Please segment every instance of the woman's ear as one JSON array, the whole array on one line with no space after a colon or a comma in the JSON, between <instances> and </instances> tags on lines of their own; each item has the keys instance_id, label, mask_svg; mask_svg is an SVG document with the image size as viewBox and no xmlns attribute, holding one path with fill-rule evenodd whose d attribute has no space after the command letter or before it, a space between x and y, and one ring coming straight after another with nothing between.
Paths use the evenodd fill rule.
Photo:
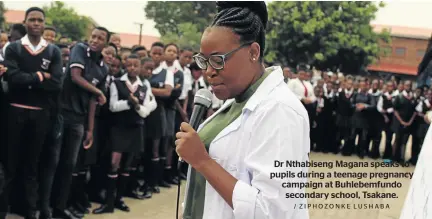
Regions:
<instances>
[{"instance_id":1,"label":"woman's ear","mask_svg":"<svg viewBox=\"0 0 432 219\"><path fill-rule=\"evenodd\" d=\"M260 49L261 49L259 44L255 42L251 44L250 49L250 59L253 63L254 62L260 59Z\"/></svg>"}]
</instances>

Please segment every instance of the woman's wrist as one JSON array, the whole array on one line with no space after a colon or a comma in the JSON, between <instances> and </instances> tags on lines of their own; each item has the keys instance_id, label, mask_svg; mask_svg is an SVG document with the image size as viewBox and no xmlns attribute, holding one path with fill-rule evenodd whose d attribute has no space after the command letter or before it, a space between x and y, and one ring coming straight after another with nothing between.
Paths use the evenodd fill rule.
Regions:
<instances>
[{"instance_id":1,"label":"woman's wrist","mask_svg":"<svg viewBox=\"0 0 432 219\"><path fill-rule=\"evenodd\" d=\"M205 159L204 159L198 163L191 166L199 172L201 173L207 171L205 170L211 169L211 167L215 164L213 163L217 163L214 160L209 157Z\"/></svg>"}]
</instances>

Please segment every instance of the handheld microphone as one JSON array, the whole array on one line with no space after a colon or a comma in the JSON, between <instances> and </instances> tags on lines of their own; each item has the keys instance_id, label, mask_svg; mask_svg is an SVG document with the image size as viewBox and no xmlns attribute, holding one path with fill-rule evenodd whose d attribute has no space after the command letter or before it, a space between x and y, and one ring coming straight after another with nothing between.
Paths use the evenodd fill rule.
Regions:
<instances>
[{"instance_id":1,"label":"handheld microphone","mask_svg":"<svg viewBox=\"0 0 432 219\"><path fill-rule=\"evenodd\" d=\"M204 116L204 114L211 105L212 104L212 100L213 94L207 89L201 89L196 92L196 94L194 98L194 105L192 113L190 120L190 124L194 129L198 129L200 122Z\"/></svg>"},{"instance_id":2,"label":"handheld microphone","mask_svg":"<svg viewBox=\"0 0 432 219\"><path fill-rule=\"evenodd\" d=\"M211 106L213 94L207 89L204 88L197 91L194 98L194 104L192 113L189 124L193 127L193 129L197 130L201 122L204 117L204 115L207 111L207 109ZM182 158L179 158L179 165L178 165L180 168L180 162L182 162Z\"/></svg>"},{"instance_id":3,"label":"handheld microphone","mask_svg":"<svg viewBox=\"0 0 432 219\"><path fill-rule=\"evenodd\" d=\"M192 113L189 124L193 127L193 129L197 130L208 108L211 107L213 94L207 89L204 89L204 88L197 91L194 98L194 104ZM179 178L178 182L177 195L176 217L176 219L178 218L179 207L180 189L181 180ZM179 157L178 165L177 168L179 172L181 168L182 161L181 157Z\"/></svg>"}]
</instances>

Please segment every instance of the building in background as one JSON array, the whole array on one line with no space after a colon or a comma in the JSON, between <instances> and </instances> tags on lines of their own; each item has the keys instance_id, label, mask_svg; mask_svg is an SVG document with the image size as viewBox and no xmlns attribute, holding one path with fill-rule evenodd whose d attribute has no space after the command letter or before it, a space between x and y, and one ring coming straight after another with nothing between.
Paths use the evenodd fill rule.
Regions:
<instances>
[{"instance_id":1,"label":"building in background","mask_svg":"<svg viewBox=\"0 0 432 219\"><path fill-rule=\"evenodd\" d=\"M138 45L139 43L139 34L123 33L117 33L120 35L122 47L128 48L132 48L134 45ZM147 50L150 50L151 45L155 42L160 41L160 38L155 36L142 35L141 38L141 45L145 47L146 47Z\"/></svg>"},{"instance_id":2,"label":"building in background","mask_svg":"<svg viewBox=\"0 0 432 219\"><path fill-rule=\"evenodd\" d=\"M411 78L417 76L417 72L418 66L426 52L429 41L431 37L432 29L404 27L398 26L373 25L374 31L380 32L385 29L389 30L391 37L391 42L388 44L380 42L380 46L383 51L379 59L375 64L368 66L368 71L373 74L387 75L394 74L398 74L404 78Z\"/></svg>"},{"instance_id":3,"label":"building in background","mask_svg":"<svg viewBox=\"0 0 432 219\"><path fill-rule=\"evenodd\" d=\"M10 26L14 24L23 23L24 21L25 15L25 11L17 10L6 10L6 11L4 14L5 22L6 26Z\"/></svg>"}]
</instances>

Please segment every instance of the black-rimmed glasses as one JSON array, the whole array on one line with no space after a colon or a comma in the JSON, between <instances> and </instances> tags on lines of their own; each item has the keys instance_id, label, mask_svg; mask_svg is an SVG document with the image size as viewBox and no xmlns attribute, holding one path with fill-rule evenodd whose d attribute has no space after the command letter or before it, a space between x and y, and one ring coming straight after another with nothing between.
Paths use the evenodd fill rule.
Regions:
<instances>
[{"instance_id":1,"label":"black-rimmed glasses","mask_svg":"<svg viewBox=\"0 0 432 219\"><path fill-rule=\"evenodd\" d=\"M194 61L195 61L199 68L203 70L207 70L208 64L214 69L217 70L222 70L224 67L226 62L230 56L239 50L243 48L252 44L254 42L248 42L250 43L245 43L243 44L239 47L225 54L220 55L218 54L210 55L209 58L205 58L202 54L197 54L193 56Z\"/></svg>"}]
</instances>

